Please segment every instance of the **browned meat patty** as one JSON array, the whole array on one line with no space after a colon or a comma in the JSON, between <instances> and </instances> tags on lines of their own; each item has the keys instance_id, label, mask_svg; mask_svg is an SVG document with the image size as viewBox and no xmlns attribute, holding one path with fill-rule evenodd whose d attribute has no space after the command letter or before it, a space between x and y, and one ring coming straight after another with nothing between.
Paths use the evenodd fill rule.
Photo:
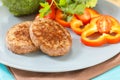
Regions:
<instances>
[{"instance_id":1,"label":"browned meat patty","mask_svg":"<svg viewBox=\"0 0 120 80\"><path fill-rule=\"evenodd\" d=\"M33 22L30 27L30 36L32 41L35 45L36 47L41 49L41 51L49 55L50 56L61 56L67 54L70 50L72 43L72 39L70 33L62 26L56 22L49 19L42 19L44 18L40 19L33 21Z\"/></svg>"},{"instance_id":2,"label":"browned meat patty","mask_svg":"<svg viewBox=\"0 0 120 80\"><path fill-rule=\"evenodd\" d=\"M29 28L31 24L31 21L27 21L19 24L14 25L12 28L10 28L6 36L6 43L8 47L8 49L17 54L24 54L32 52L37 50L37 49L32 42L30 38L29 32Z\"/></svg>"}]
</instances>

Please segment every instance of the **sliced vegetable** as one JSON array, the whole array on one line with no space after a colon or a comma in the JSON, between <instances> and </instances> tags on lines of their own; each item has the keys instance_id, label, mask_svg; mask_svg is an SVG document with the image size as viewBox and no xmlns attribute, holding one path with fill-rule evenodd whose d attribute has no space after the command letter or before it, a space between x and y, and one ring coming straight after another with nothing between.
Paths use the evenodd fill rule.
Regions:
<instances>
[{"instance_id":1,"label":"sliced vegetable","mask_svg":"<svg viewBox=\"0 0 120 80\"><path fill-rule=\"evenodd\" d=\"M83 27L83 22L75 17L74 15L72 19L70 22L71 29L77 34L81 35L81 33L82 33L84 28Z\"/></svg>"},{"instance_id":2,"label":"sliced vegetable","mask_svg":"<svg viewBox=\"0 0 120 80\"><path fill-rule=\"evenodd\" d=\"M97 20L96 25L97 23L97 28L100 33L109 33L111 29L112 25L112 22L109 18L109 16L99 16L101 17Z\"/></svg>"},{"instance_id":3,"label":"sliced vegetable","mask_svg":"<svg viewBox=\"0 0 120 80\"><path fill-rule=\"evenodd\" d=\"M56 15L55 20L63 26L66 27L70 27L70 22L68 21L67 20L68 15L64 14L61 10L58 9L56 12Z\"/></svg>"},{"instance_id":4,"label":"sliced vegetable","mask_svg":"<svg viewBox=\"0 0 120 80\"><path fill-rule=\"evenodd\" d=\"M82 14L83 13L85 8L92 8L96 6L97 2L97 0L47 0L45 1L40 3L40 5L44 8L40 9L40 17L44 17L45 14L49 11L51 6L55 6L63 12L65 13L63 14L71 14L69 15L78 14Z\"/></svg>"},{"instance_id":5,"label":"sliced vegetable","mask_svg":"<svg viewBox=\"0 0 120 80\"><path fill-rule=\"evenodd\" d=\"M82 31L81 38L81 40L85 45L90 46L100 46L106 43L112 43L110 44L115 43L116 43L120 42L120 23L114 18L110 16L106 15L101 15L97 17L96 17L91 20L90 25L89 23L86 27L86 29L83 33Z\"/></svg>"},{"instance_id":6,"label":"sliced vegetable","mask_svg":"<svg viewBox=\"0 0 120 80\"><path fill-rule=\"evenodd\" d=\"M84 25L89 23L91 18L91 16L89 12L88 12L86 8L83 13L84 14L82 14L77 15L76 13L76 17L82 21Z\"/></svg>"},{"instance_id":7,"label":"sliced vegetable","mask_svg":"<svg viewBox=\"0 0 120 80\"><path fill-rule=\"evenodd\" d=\"M95 17L98 16L98 15L97 11L94 10L90 8L86 8L83 14L78 14L80 15L75 14L70 23L71 29L77 34L81 35L81 34L85 29L86 26L85 25L89 24L90 20ZM95 13L95 16L94 15Z\"/></svg>"}]
</instances>

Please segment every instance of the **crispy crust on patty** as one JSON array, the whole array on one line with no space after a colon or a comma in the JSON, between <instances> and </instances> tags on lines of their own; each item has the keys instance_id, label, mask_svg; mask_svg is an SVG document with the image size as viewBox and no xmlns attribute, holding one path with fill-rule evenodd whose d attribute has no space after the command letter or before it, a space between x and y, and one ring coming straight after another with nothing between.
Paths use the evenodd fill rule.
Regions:
<instances>
[{"instance_id":1,"label":"crispy crust on patty","mask_svg":"<svg viewBox=\"0 0 120 80\"><path fill-rule=\"evenodd\" d=\"M25 54L36 51L37 49L32 42L30 38L29 32L29 28L32 22L31 21L27 21L25 22L24 22L17 24L10 28L8 32L7 33L6 38L6 42L8 49L17 54Z\"/></svg>"},{"instance_id":2,"label":"crispy crust on patty","mask_svg":"<svg viewBox=\"0 0 120 80\"><path fill-rule=\"evenodd\" d=\"M29 30L31 39L33 43L34 43L36 47L41 49L42 52L49 55L50 56L61 56L67 54L69 52L72 45L72 39L70 33L62 26L56 22L52 20L48 19L44 19L42 18L37 20L36 21L35 19L31 25Z\"/></svg>"}]
</instances>

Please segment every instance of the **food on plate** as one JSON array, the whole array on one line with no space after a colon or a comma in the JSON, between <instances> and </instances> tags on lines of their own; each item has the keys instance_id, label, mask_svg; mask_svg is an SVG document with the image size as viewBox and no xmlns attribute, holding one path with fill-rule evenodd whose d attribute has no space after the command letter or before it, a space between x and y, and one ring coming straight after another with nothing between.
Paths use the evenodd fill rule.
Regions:
<instances>
[{"instance_id":1,"label":"food on plate","mask_svg":"<svg viewBox=\"0 0 120 80\"><path fill-rule=\"evenodd\" d=\"M70 22L65 20L65 17L67 17L67 15L65 16L63 11L62 13L62 11L58 9L56 12L55 20L63 26L66 27L70 27Z\"/></svg>"},{"instance_id":2,"label":"food on plate","mask_svg":"<svg viewBox=\"0 0 120 80\"><path fill-rule=\"evenodd\" d=\"M70 51L72 44L72 39L70 34L67 29L66 29L62 26L56 22L52 20L44 18L40 18L42 19L38 19L34 20L30 27L29 32L30 32L30 36L32 41L35 45L38 48L44 53L50 56L61 56L66 54Z\"/></svg>"},{"instance_id":3,"label":"food on plate","mask_svg":"<svg viewBox=\"0 0 120 80\"><path fill-rule=\"evenodd\" d=\"M72 18L70 22L70 26L71 28L76 34L81 35L83 31L84 31L86 26L85 25L89 24L91 20L92 19L100 15L97 11L91 8L86 8L83 14L77 15L79 14L75 14Z\"/></svg>"},{"instance_id":4,"label":"food on plate","mask_svg":"<svg viewBox=\"0 0 120 80\"><path fill-rule=\"evenodd\" d=\"M66 54L70 51L72 44L72 39L70 34L67 29L66 29L58 23L54 21L49 19L42 18L40 19L36 19L33 21L26 21L15 25L11 28L8 31L6 37L6 42L8 49L17 54L25 54L37 51L37 50L41 50L44 53L48 54L50 56L61 56Z\"/></svg>"},{"instance_id":5,"label":"food on plate","mask_svg":"<svg viewBox=\"0 0 120 80\"><path fill-rule=\"evenodd\" d=\"M47 12L45 16L43 12L44 12L44 10L42 10L43 6L47 6L43 4L43 6L40 7L40 14L37 15L36 18L40 18L40 16L44 17L45 18L53 19L54 20L55 19L55 15L56 15L56 6L55 5L51 5L51 7L50 7L50 11ZM41 4L42 5L42 4Z\"/></svg>"},{"instance_id":6,"label":"food on plate","mask_svg":"<svg viewBox=\"0 0 120 80\"><path fill-rule=\"evenodd\" d=\"M103 45L107 43L110 43L111 44L120 42L120 23L114 18L108 15L99 15L99 16L94 18L89 22L91 23L86 25L86 29L82 32L81 36L81 40L85 45L90 46L99 46Z\"/></svg>"},{"instance_id":7,"label":"food on plate","mask_svg":"<svg viewBox=\"0 0 120 80\"><path fill-rule=\"evenodd\" d=\"M40 2L40 7L41 5L39 12L39 17L42 18L44 18L42 17L47 18L55 20L63 26L66 27L70 27L70 23L71 19L72 18L74 14L78 14L79 15L83 14L85 9L88 8L92 8L96 6L98 0L45 0L42 2ZM46 17L44 16L48 16Z\"/></svg>"},{"instance_id":8,"label":"food on plate","mask_svg":"<svg viewBox=\"0 0 120 80\"><path fill-rule=\"evenodd\" d=\"M91 19L96 17L100 15L100 13L96 10L92 8L87 8L84 10L88 11L91 17ZM84 15L84 14L83 13L83 15Z\"/></svg>"},{"instance_id":9,"label":"food on plate","mask_svg":"<svg viewBox=\"0 0 120 80\"><path fill-rule=\"evenodd\" d=\"M34 46L34 45L31 40L30 37L29 32L29 28L31 24L31 21L27 21L17 24L10 28L8 32L7 33L6 38L6 42L8 49L17 54L25 54L39 50Z\"/></svg>"},{"instance_id":10,"label":"food on plate","mask_svg":"<svg viewBox=\"0 0 120 80\"><path fill-rule=\"evenodd\" d=\"M37 12L38 12L39 8L39 2L42 0L2 0L3 4L8 7L10 12L16 16L20 16L27 15Z\"/></svg>"},{"instance_id":11,"label":"food on plate","mask_svg":"<svg viewBox=\"0 0 120 80\"><path fill-rule=\"evenodd\" d=\"M53 56L64 55L65 52L65 55L70 48L70 45L69 48L68 48L63 50L63 54L62 53L61 51L62 47L58 50L57 51L56 44L59 48L63 38L64 41L64 36L60 42L56 43L54 39L53 35L55 36L54 34L58 34L58 33L54 31L56 29L56 24L58 26L57 29L60 29L60 31L63 31L60 27L63 26L69 28L74 32L80 36L81 40L82 43L88 46L100 46L106 43L117 43L120 41L119 36L119 28L117 28L118 30L115 30L117 32L114 32L114 28L116 29L116 25L117 26L120 26L119 22L111 16L102 14L93 9L93 7L95 7L98 1L99 0L37 0L40 4L39 9L39 13L35 18L35 19L31 25L30 30L30 36L32 40L32 41L37 48L39 48L45 53L51 56ZM71 45L71 41L67 39L66 41ZM6 3L7 5L7 1L5 0L3 0L4 5ZM54 44L55 42L55 46L51 47L51 43ZM33 1L31 0L29 2L29 3L25 4L25 6L30 3ZM49 40L46 39L50 39L50 42L49 44L48 42ZM50 36L46 36L48 33ZM67 45L61 45L64 47ZM22 3L23 0L19 1ZM21 3L17 3L16 5L20 4ZM58 40L60 39L58 36ZM16 1L17 0L13 1L16 2ZM36 3L35 0L34 3ZM53 31L55 33L53 34ZM9 8L9 3L8 6ZM59 23L60 25L57 24ZM41 26L43 27L38 27ZM55 27L50 27L53 26ZM53 39L52 41L51 38ZM23 3L22 5L24 5ZM14 7L13 9L15 9ZM51 30L52 32L50 32ZM62 35L61 33L60 35ZM52 37L50 37L51 35ZM26 1L27 3L27 0ZM28 7L29 9L29 6ZM92 32L89 32L90 31ZM50 50L51 49L51 52Z\"/></svg>"},{"instance_id":12,"label":"food on plate","mask_svg":"<svg viewBox=\"0 0 120 80\"><path fill-rule=\"evenodd\" d=\"M89 23L91 18L90 12L87 10L91 8L86 8L83 13L84 14L75 14L76 17L80 20L81 20L84 25Z\"/></svg>"},{"instance_id":13,"label":"food on plate","mask_svg":"<svg viewBox=\"0 0 120 80\"><path fill-rule=\"evenodd\" d=\"M50 12L50 7L57 7L55 8L59 9L64 12L65 15L78 14L79 14L83 13L85 8L92 8L96 6L98 0L45 0L42 2L40 2L40 4L42 8L41 7L39 13L40 11L40 17L45 17L43 16L48 15L46 14Z\"/></svg>"},{"instance_id":14,"label":"food on plate","mask_svg":"<svg viewBox=\"0 0 120 80\"><path fill-rule=\"evenodd\" d=\"M70 22L70 26L73 32L74 31L76 34L81 35L81 33L82 33L84 29L84 25L82 21L76 17L74 15Z\"/></svg>"}]
</instances>

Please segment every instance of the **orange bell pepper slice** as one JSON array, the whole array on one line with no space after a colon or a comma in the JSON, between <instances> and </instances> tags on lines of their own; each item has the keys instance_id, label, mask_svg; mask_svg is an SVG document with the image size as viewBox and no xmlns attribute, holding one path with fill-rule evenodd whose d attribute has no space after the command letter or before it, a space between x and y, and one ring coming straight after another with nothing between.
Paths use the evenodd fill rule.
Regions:
<instances>
[{"instance_id":1,"label":"orange bell pepper slice","mask_svg":"<svg viewBox=\"0 0 120 80\"><path fill-rule=\"evenodd\" d=\"M63 26L66 27L70 27L70 22L66 21L66 16L65 15L62 11L58 9L56 12L56 15L55 20Z\"/></svg>"},{"instance_id":2,"label":"orange bell pepper slice","mask_svg":"<svg viewBox=\"0 0 120 80\"><path fill-rule=\"evenodd\" d=\"M120 23L114 18L110 16L106 15L101 15L97 17L96 17L91 20L90 24L86 25L86 30L85 28L84 33L83 31L81 35L81 39L82 43L83 43L88 46L102 46L104 44L109 43L111 44L120 42Z\"/></svg>"},{"instance_id":3,"label":"orange bell pepper slice","mask_svg":"<svg viewBox=\"0 0 120 80\"><path fill-rule=\"evenodd\" d=\"M91 19L100 15L97 11L91 8L86 8L83 14L81 15L77 15L76 13L70 22L71 29L76 33L76 34L81 35L83 31L84 31L86 26L84 25L90 24L88 23L92 20Z\"/></svg>"},{"instance_id":4,"label":"orange bell pepper slice","mask_svg":"<svg viewBox=\"0 0 120 80\"><path fill-rule=\"evenodd\" d=\"M81 33L82 33L84 28L83 27L83 22L75 17L74 15L70 22L71 29L76 33L76 34L81 35Z\"/></svg>"}]
</instances>

